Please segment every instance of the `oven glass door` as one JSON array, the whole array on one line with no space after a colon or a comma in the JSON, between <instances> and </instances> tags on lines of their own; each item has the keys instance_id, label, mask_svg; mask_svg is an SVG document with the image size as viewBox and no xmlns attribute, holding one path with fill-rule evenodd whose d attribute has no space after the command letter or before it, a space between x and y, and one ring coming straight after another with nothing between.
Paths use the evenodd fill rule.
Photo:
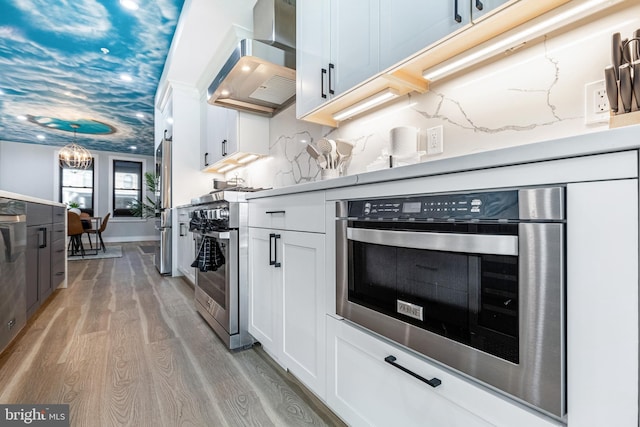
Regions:
<instances>
[{"instance_id":1,"label":"oven glass door","mask_svg":"<svg viewBox=\"0 0 640 427\"><path fill-rule=\"evenodd\" d=\"M348 297L350 301L514 363L519 363L519 313L518 288L517 225L501 224L472 225L458 224L420 225L408 230L392 223L376 224L374 229L370 223L351 223L349 236L349 274Z\"/></svg>"},{"instance_id":2,"label":"oven glass door","mask_svg":"<svg viewBox=\"0 0 640 427\"><path fill-rule=\"evenodd\" d=\"M237 261L237 249L235 255L232 247L237 246L237 230L222 233L210 233L212 236L204 236L196 233L196 248L200 262L200 251L205 237L211 239L211 244L216 246L215 250L220 250L225 262L216 265L218 269L208 268L204 271L200 266L196 267L196 299L219 324L229 333L234 333L237 328L237 309L234 309L235 294L234 285L237 290L237 276L233 271L233 266Z\"/></svg>"}]
</instances>

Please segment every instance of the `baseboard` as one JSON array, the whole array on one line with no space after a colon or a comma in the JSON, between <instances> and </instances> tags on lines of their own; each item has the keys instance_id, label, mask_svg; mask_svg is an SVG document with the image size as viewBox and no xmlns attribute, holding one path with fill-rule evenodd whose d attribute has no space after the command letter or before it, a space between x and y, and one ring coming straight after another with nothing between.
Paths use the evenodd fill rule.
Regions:
<instances>
[{"instance_id":1,"label":"baseboard","mask_svg":"<svg viewBox=\"0 0 640 427\"><path fill-rule=\"evenodd\" d=\"M159 236L155 235L148 236L123 236L107 237L103 235L103 239L105 243L116 243L137 242L145 242L147 241L152 242L159 241Z\"/></svg>"}]
</instances>

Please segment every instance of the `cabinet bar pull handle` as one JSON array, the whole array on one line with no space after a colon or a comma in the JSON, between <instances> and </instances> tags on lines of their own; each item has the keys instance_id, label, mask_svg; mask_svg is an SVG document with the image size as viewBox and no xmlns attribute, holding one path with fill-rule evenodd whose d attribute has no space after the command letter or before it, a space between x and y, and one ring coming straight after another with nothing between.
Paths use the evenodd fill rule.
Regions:
<instances>
[{"instance_id":1,"label":"cabinet bar pull handle","mask_svg":"<svg viewBox=\"0 0 640 427\"><path fill-rule=\"evenodd\" d=\"M287 212L284 210L278 210L274 211L266 211L265 214L284 214Z\"/></svg>"},{"instance_id":2,"label":"cabinet bar pull handle","mask_svg":"<svg viewBox=\"0 0 640 427\"><path fill-rule=\"evenodd\" d=\"M179 234L179 236L186 236L186 233L182 230L184 230L185 225L184 223L180 223Z\"/></svg>"},{"instance_id":3,"label":"cabinet bar pull handle","mask_svg":"<svg viewBox=\"0 0 640 427\"><path fill-rule=\"evenodd\" d=\"M209 164L207 158L209 154L208 152L204 154L204 167L209 166Z\"/></svg>"},{"instance_id":4,"label":"cabinet bar pull handle","mask_svg":"<svg viewBox=\"0 0 640 427\"><path fill-rule=\"evenodd\" d=\"M277 240L282 237L281 236L280 234L275 234L274 237L274 267L277 268L281 267L281 263L279 262L277 262Z\"/></svg>"},{"instance_id":5,"label":"cabinet bar pull handle","mask_svg":"<svg viewBox=\"0 0 640 427\"><path fill-rule=\"evenodd\" d=\"M456 22L460 23L462 22L462 18L458 11L458 0L454 0L454 18Z\"/></svg>"},{"instance_id":6,"label":"cabinet bar pull handle","mask_svg":"<svg viewBox=\"0 0 640 427\"><path fill-rule=\"evenodd\" d=\"M479 11L483 10L483 5L482 1L478 0L476 0L475 3L476 9L481 10Z\"/></svg>"},{"instance_id":7,"label":"cabinet bar pull handle","mask_svg":"<svg viewBox=\"0 0 640 427\"><path fill-rule=\"evenodd\" d=\"M333 88L332 81L332 75L333 73L334 75L335 71L332 73L332 69L333 71L335 69L335 65L331 63L329 65L328 84L329 88L329 92L330 94L334 94L335 92Z\"/></svg>"},{"instance_id":8,"label":"cabinet bar pull handle","mask_svg":"<svg viewBox=\"0 0 640 427\"><path fill-rule=\"evenodd\" d=\"M269 236L269 265L274 265L275 263L275 261L272 256L272 240L275 244L275 236L277 236L273 233L272 232Z\"/></svg>"},{"instance_id":9,"label":"cabinet bar pull handle","mask_svg":"<svg viewBox=\"0 0 640 427\"><path fill-rule=\"evenodd\" d=\"M400 365L394 362L397 360L395 356L389 355L384 360L386 362L408 374L429 385L434 388L441 385L441 380L435 377L429 380L419 375Z\"/></svg>"},{"instance_id":10,"label":"cabinet bar pull handle","mask_svg":"<svg viewBox=\"0 0 640 427\"><path fill-rule=\"evenodd\" d=\"M321 70L321 97L326 99L327 97L326 92L325 94L324 81L325 81L324 77L327 73L327 70L323 68Z\"/></svg>"},{"instance_id":11,"label":"cabinet bar pull handle","mask_svg":"<svg viewBox=\"0 0 640 427\"><path fill-rule=\"evenodd\" d=\"M227 141L225 138L222 142L222 155L223 157L227 155L227 148L226 150Z\"/></svg>"},{"instance_id":12,"label":"cabinet bar pull handle","mask_svg":"<svg viewBox=\"0 0 640 427\"><path fill-rule=\"evenodd\" d=\"M47 246L47 228L43 227L38 229L41 234L42 232L41 237L42 237L41 240L42 243L40 243L39 248L46 248Z\"/></svg>"}]
</instances>

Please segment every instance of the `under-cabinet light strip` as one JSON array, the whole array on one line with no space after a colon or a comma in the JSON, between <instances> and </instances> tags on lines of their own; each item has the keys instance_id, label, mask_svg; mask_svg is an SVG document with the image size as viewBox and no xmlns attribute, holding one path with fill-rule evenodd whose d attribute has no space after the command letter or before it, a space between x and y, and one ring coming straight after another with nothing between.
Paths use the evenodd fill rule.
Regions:
<instances>
[{"instance_id":1,"label":"under-cabinet light strip","mask_svg":"<svg viewBox=\"0 0 640 427\"><path fill-rule=\"evenodd\" d=\"M334 114L333 119L337 121L343 120L375 106L379 105L400 95L391 88L388 89L371 96L356 104Z\"/></svg>"},{"instance_id":2,"label":"under-cabinet light strip","mask_svg":"<svg viewBox=\"0 0 640 427\"><path fill-rule=\"evenodd\" d=\"M486 59L493 54L506 50L529 39L533 36L538 36L542 31L547 30L556 25L610 0L592 0L571 8L548 19L502 40L496 42L482 49L464 56L465 57L423 71L423 78L432 81L449 73L460 69L482 59Z\"/></svg>"}]
</instances>

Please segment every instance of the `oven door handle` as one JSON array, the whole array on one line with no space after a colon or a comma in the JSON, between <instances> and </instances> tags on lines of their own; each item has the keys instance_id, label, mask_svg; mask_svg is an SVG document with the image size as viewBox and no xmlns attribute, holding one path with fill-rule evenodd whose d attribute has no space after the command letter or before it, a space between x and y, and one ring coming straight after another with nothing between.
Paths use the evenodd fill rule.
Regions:
<instances>
[{"instance_id":1,"label":"oven door handle","mask_svg":"<svg viewBox=\"0 0 640 427\"><path fill-rule=\"evenodd\" d=\"M348 240L366 243L397 247L440 251L498 255L518 256L518 236L447 233L429 232L413 232L347 227L347 234Z\"/></svg>"},{"instance_id":2,"label":"oven door handle","mask_svg":"<svg viewBox=\"0 0 640 427\"><path fill-rule=\"evenodd\" d=\"M203 234L200 233L201 235L209 237L212 237L219 240L230 240L231 237L230 232L217 232L209 231Z\"/></svg>"}]
</instances>

